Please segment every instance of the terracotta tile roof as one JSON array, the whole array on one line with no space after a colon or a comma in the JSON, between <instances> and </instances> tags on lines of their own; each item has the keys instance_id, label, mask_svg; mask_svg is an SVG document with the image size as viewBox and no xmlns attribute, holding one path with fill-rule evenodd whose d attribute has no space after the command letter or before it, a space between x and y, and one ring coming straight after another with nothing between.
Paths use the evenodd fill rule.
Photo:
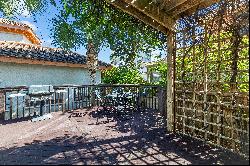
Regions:
<instances>
[{"instance_id":1,"label":"terracotta tile roof","mask_svg":"<svg viewBox=\"0 0 250 166\"><path fill-rule=\"evenodd\" d=\"M26 24L22 23L7 19L1 18L0 19L0 24L5 24L9 25L18 26L31 29L31 27L30 27Z\"/></svg>"},{"instance_id":2,"label":"terracotta tile roof","mask_svg":"<svg viewBox=\"0 0 250 166\"><path fill-rule=\"evenodd\" d=\"M4 28L8 27L8 29L14 29L18 30L25 31L24 35L35 44L39 44L39 45L41 44L41 40L39 38L34 32L32 28L28 25L24 23L17 22L12 20L1 18L0 19L0 29L1 31L1 27L5 27ZM18 33L17 31L16 31L11 31L9 32ZM7 29L3 30L5 31ZM20 31L19 32L20 34Z\"/></svg>"},{"instance_id":3,"label":"terracotta tile roof","mask_svg":"<svg viewBox=\"0 0 250 166\"><path fill-rule=\"evenodd\" d=\"M41 60L55 62L60 62L76 64L86 64L86 57L77 53L71 51L67 51L59 48L55 48L43 47L39 45L29 44L14 42L1 42L0 40L0 56L12 57L19 58L31 59L36 60ZM111 65L101 61L98 61L98 66L109 66Z\"/></svg>"}]
</instances>

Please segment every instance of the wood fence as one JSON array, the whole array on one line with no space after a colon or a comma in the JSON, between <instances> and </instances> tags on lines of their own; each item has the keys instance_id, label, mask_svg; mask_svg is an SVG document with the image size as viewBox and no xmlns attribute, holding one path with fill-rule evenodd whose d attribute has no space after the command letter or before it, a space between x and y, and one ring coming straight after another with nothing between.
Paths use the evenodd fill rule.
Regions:
<instances>
[{"instance_id":1,"label":"wood fence","mask_svg":"<svg viewBox=\"0 0 250 166\"><path fill-rule=\"evenodd\" d=\"M165 91L164 87L159 86L141 85L65 85L61 86L53 86L53 93L48 97L41 100L36 101L32 99L29 94L29 87L16 87L4 88L0 89L0 109L1 117L5 120L9 120L30 117L38 115L52 112L65 111L70 111L74 110L87 108L95 106L101 106L100 99L104 98L108 94L112 93L113 90L121 89L125 92L130 92L133 96L130 101L133 105L135 110L148 109L152 109L161 111L163 115L165 112L165 103L166 99ZM98 91L100 94L99 99L95 92ZM15 94L14 97L11 95ZM22 94L24 95L17 95Z\"/></svg>"}]
</instances>

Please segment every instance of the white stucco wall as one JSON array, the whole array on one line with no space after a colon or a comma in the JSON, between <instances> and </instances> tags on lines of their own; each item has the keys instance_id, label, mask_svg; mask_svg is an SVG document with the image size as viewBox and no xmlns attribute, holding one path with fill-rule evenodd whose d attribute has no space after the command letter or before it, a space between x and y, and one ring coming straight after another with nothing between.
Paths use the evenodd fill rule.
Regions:
<instances>
[{"instance_id":1,"label":"white stucco wall","mask_svg":"<svg viewBox=\"0 0 250 166\"><path fill-rule=\"evenodd\" d=\"M4 32L0 32L0 41L14 41L24 43L31 44L31 43L24 35L12 33Z\"/></svg>"},{"instance_id":2,"label":"white stucco wall","mask_svg":"<svg viewBox=\"0 0 250 166\"><path fill-rule=\"evenodd\" d=\"M14 86L27 85L25 86L36 85L58 85L69 84L86 85L90 84L90 78L87 69L78 68L62 67L51 66L35 65L22 64L6 63L0 62L0 87ZM96 82L99 83L101 82L101 74L98 70L96 78Z\"/></svg>"}]
</instances>

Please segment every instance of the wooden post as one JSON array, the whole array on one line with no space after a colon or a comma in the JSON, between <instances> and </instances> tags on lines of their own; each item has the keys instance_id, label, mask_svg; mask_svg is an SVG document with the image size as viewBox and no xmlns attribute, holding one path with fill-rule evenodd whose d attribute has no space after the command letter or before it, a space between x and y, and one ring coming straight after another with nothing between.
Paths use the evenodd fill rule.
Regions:
<instances>
[{"instance_id":1,"label":"wooden post","mask_svg":"<svg viewBox=\"0 0 250 166\"><path fill-rule=\"evenodd\" d=\"M165 101L166 97L166 92L165 90L167 89L160 87L158 87L158 109L161 113L161 114L165 119L166 115L166 109L165 111L166 105L166 99Z\"/></svg>"},{"instance_id":2,"label":"wooden post","mask_svg":"<svg viewBox=\"0 0 250 166\"><path fill-rule=\"evenodd\" d=\"M5 92L0 92L0 119L4 119L5 109Z\"/></svg>"},{"instance_id":3,"label":"wooden post","mask_svg":"<svg viewBox=\"0 0 250 166\"><path fill-rule=\"evenodd\" d=\"M10 112L9 116L10 114L10 119L12 119L13 107L12 103L13 105L12 99L14 98L10 97Z\"/></svg>"},{"instance_id":4,"label":"wooden post","mask_svg":"<svg viewBox=\"0 0 250 166\"><path fill-rule=\"evenodd\" d=\"M174 34L176 34L172 31L170 31L168 36L167 43L167 64L168 68L167 73L167 109L166 108L167 114L167 130L171 132L174 131L174 106L173 108L174 100L174 68L173 64L174 46Z\"/></svg>"},{"instance_id":5,"label":"wooden post","mask_svg":"<svg viewBox=\"0 0 250 166\"><path fill-rule=\"evenodd\" d=\"M91 107L92 107L96 106L95 97L95 88L96 87L92 86L91 87L90 94L91 92L90 96L91 98L90 97Z\"/></svg>"}]
</instances>

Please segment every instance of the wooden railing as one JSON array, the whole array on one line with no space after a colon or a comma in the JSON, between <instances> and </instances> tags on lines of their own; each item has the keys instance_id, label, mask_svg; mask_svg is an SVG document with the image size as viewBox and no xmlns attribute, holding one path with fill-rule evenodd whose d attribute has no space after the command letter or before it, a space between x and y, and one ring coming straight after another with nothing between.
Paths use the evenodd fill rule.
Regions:
<instances>
[{"instance_id":1,"label":"wooden railing","mask_svg":"<svg viewBox=\"0 0 250 166\"><path fill-rule=\"evenodd\" d=\"M0 89L0 113L1 119L7 120L16 119L35 116L52 112L63 111L67 111L87 108L95 106L103 106L102 100L109 94L110 94L115 90L117 91L122 90L123 92L132 94L129 100L130 106L136 111L148 109L152 109L160 111L164 114L165 112L166 95L164 87L152 85L64 85L62 86L53 86L53 93L48 97L41 101L34 101L29 94L29 87L14 87L4 88Z\"/></svg>"}]
</instances>

